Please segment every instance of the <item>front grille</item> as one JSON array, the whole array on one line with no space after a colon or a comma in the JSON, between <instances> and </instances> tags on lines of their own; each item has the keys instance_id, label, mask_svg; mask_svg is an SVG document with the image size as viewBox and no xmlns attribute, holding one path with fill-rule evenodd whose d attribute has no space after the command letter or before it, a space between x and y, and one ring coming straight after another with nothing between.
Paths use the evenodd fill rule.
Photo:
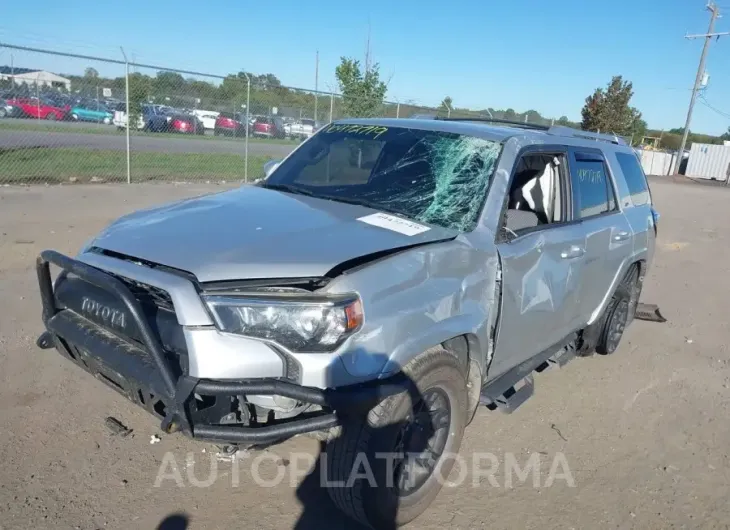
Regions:
<instances>
[{"instance_id":1,"label":"front grille","mask_svg":"<svg viewBox=\"0 0 730 530\"><path fill-rule=\"evenodd\" d=\"M162 289L120 276L113 275L118 279L124 283L138 301L144 306L152 306L172 312L174 312L174 307L170 295Z\"/></svg>"}]
</instances>

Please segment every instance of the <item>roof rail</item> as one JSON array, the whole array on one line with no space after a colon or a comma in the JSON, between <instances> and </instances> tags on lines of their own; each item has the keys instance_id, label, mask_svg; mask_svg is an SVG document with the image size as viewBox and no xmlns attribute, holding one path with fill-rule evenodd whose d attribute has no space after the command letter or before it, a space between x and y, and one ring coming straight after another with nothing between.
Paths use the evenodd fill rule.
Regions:
<instances>
[{"instance_id":1,"label":"roof rail","mask_svg":"<svg viewBox=\"0 0 730 530\"><path fill-rule=\"evenodd\" d=\"M493 118L479 117L464 118L462 117L441 117L437 116L432 119L447 121L463 121L482 122L513 126L521 128L543 130L547 131L550 127L549 126L534 124L518 121Z\"/></svg>"},{"instance_id":2,"label":"roof rail","mask_svg":"<svg viewBox=\"0 0 730 530\"><path fill-rule=\"evenodd\" d=\"M580 138L588 139L607 142L619 145L627 145L627 142L622 138L614 134L605 134L588 131L580 130L565 126L552 126L547 129L547 134L558 136Z\"/></svg>"}]
</instances>

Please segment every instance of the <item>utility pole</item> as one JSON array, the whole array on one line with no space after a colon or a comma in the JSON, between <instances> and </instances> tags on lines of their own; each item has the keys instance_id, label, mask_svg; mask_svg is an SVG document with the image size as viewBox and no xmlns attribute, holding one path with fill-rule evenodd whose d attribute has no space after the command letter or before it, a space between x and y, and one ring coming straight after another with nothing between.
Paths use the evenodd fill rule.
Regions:
<instances>
[{"instance_id":1,"label":"utility pole","mask_svg":"<svg viewBox=\"0 0 730 530\"><path fill-rule=\"evenodd\" d=\"M717 5L713 3L708 3L707 8L711 14L708 30L706 34L686 35L686 39L704 38L705 40L692 92L687 114L686 121L680 146L676 159L673 173L678 174L682 160L689 132L693 110L698 91L701 85L705 70L706 55L709 48L710 41L713 37L718 38L721 36L730 34L728 32L720 33L713 33L716 20L719 16L719 9Z\"/></svg>"},{"instance_id":2,"label":"utility pole","mask_svg":"<svg viewBox=\"0 0 730 530\"><path fill-rule=\"evenodd\" d=\"M368 19L368 28L366 48L365 61L365 71L366 75L369 72L370 68L370 62L371 58L370 53L370 39L371 29L370 22Z\"/></svg>"},{"instance_id":3,"label":"utility pole","mask_svg":"<svg viewBox=\"0 0 730 530\"><path fill-rule=\"evenodd\" d=\"M315 77L315 94L314 109L314 113L315 127L316 125L317 118L318 102L318 73L319 57L319 53L317 49L316 54Z\"/></svg>"}]
</instances>

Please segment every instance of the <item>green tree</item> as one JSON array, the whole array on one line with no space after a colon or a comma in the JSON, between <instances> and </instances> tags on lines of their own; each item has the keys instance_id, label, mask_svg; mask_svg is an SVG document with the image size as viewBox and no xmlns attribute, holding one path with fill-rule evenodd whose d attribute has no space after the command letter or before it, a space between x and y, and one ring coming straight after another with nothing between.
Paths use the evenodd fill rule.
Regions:
<instances>
[{"instance_id":1,"label":"green tree","mask_svg":"<svg viewBox=\"0 0 730 530\"><path fill-rule=\"evenodd\" d=\"M159 71L154 80L154 88L156 96L168 96L181 94L184 90L186 84L185 80L181 74L175 72Z\"/></svg>"},{"instance_id":2,"label":"green tree","mask_svg":"<svg viewBox=\"0 0 730 530\"><path fill-rule=\"evenodd\" d=\"M724 141L726 140L730 140L730 128L729 126L728 130L719 137L721 141L722 140Z\"/></svg>"},{"instance_id":3,"label":"green tree","mask_svg":"<svg viewBox=\"0 0 730 530\"><path fill-rule=\"evenodd\" d=\"M146 102L150 96L152 91L153 79L146 75L137 72L129 74L129 123L130 127L136 127L137 121L142 112L142 104Z\"/></svg>"},{"instance_id":4,"label":"green tree","mask_svg":"<svg viewBox=\"0 0 730 530\"><path fill-rule=\"evenodd\" d=\"M562 115L557 121L557 124L563 126L570 126L570 121L567 116Z\"/></svg>"},{"instance_id":5,"label":"green tree","mask_svg":"<svg viewBox=\"0 0 730 530\"><path fill-rule=\"evenodd\" d=\"M446 96L442 101L438 110L440 114L442 112L448 115L454 110L453 107L453 101L451 97L450 96Z\"/></svg>"},{"instance_id":6,"label":"green tree","mask_svg":"<svg viewBox=\"0 0 730 530\"><path fill-rule=\"evenodd\" d=\"M635 119L632 125L630 133L632 145L639 145L641 142L643 137L647 135L648 127L646 121L639 117L640 118Z\"/></svg>"},{"instance_id":7,"label":"green tree","mask_svg":"<svg viewBox=\"0 0 730 530\"><path fill-rule=\"evenodd\" d=\"M336 68L335 75L342 95L343 103L342 110L345 116L354 117L375 117L380 113L387 88L386 84L380 80L378 63L372 65L365 73L361 71L359 61L341 56L341 64Z\"/></svg>"},{"instance_id":8,"label":"green tree","mask_svg":"<svg viewBox=\"0 0 730 530\"><path fill-rule=\"evenodd\" d=\"M633 93L632 82L624 81L621 76L614 76L605 89L599 87L585 100L585 104L582 110L582 130L597 131L622 135L630 135L632 131L640 128L641 113L635 108L629 105Z\"/></svg>"},{"instance_id":9,"label":"green tree","mask_svg":"<svg viewBox=\"0 0 730 530\"><path fill-rule=\"evenodd\" d=\"M503 119L511 121L515 121L517 119L517 115L513 108L508 108L504 113L504 117Z\"/></svg>"},{"instance_id":10,"label":"green tree","mask_svg":"<svg viewBox=\"0 0 730 530\"><path fill-rule=\"evenodd\" d=\"M87 67L84 72L84 77L86 78L95 79L99 77L99 73L98 72L95 68L91 67Z\"/></svg>"}]
</instances>

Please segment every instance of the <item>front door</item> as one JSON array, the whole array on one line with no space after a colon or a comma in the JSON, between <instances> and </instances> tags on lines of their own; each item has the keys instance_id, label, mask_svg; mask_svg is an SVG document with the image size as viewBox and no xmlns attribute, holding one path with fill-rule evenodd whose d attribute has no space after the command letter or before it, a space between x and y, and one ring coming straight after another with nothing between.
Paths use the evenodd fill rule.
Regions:
<instances>
[{"instance_id":1,"label":"front door","mask_svg":"<svg viewBox=\"0 0 730 530\"><path fill-rule=\"evenodd\" d=\"M496 376L562 341L577 328L580 317L580 290L585 253L585 235L578 222L573 220L572 200L567 163L567 153L542 151L537 153L528 152L523 155L511 180L510 196L519 195L518 187L531 190L542 186L543 191L538 197L549 197L539 207L540 200L527 201L537 213L534 226L515 229L507 240L497 244L502 266L502 297L498 333L490 373ZM508 202L508 212L514 208L522 208L522 201L513 202ZM529 180L531 175L538 175L534 183ZM542 169L547 162L548 170Z\"/></svg>"},{"instance_id":2,"label":"front door","mask_svg":"<svg viewBox=\"0 0 730 530\"><path fill-rule=\"evenodd\" d=\"M585 238L579 226L567 224L524 235L511 242L498 245L502 266L502 303L499 329L493 364L494 373L505 371L561 341L573 331L579 318L581 276L585 254Z\"/></svg>"}]
</instances>

